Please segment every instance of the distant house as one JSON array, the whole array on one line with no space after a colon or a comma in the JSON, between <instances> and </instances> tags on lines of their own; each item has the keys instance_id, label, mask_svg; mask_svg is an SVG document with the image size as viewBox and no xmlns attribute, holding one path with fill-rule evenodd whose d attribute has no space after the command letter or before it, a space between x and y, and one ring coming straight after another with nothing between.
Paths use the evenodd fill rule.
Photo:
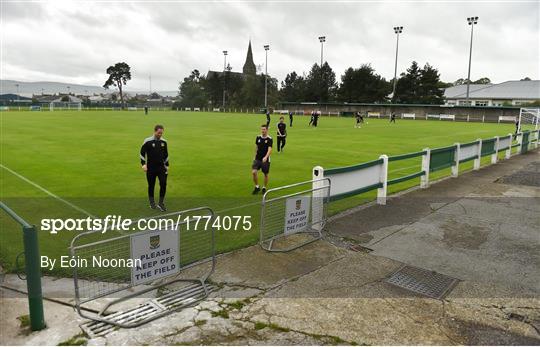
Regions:
<instances>
[{"instance_id":1,"label":"distant house","mask_svg":"<svg viewBox=\"0 0 540 347\"><path fill-rule=\"evenodd\" d=\"M88 100L92 103L99 103L103 102L108 101L108 99L100 95L94 95L89 97L88 96Z\"/></svg>"},{"instance_id":2,"label":"distant house","mask_svg":"<svg viewBox=\"0 0 540 347\"><path fill-rule=\"evenodd\" d=\"M58 99L58 95L34 95L35 98L41 103L49 103L57 99Z\"/></svg>"},{"instance_id":3,"label":"distant house","mask_svg":"<svg viewBox=\"0 0 540 347\"><path fill-rule=\"evenodd\" d=\"M77 103L81 103L82 101L83 100L79 98L71 95L69 95L68 98L69 100L64 102L66 102ZM63 100L66 96L67 95L63 95L51 101L54 102L63 102L65 101Z\"/></svg>"},{"instance_id":4,"label":"distant house","mask_svg":"<svg viewBox=\"0 0 540 347\"><path fill-rule=\"evenodd\" d=\"M540 80L530 80L528 81L508 81L498 84L485 84L481 85L475 84L471 84L469 90L469 100L467 103L466 93L467 85L462 85L446 88L444 94L446 101L446 105L453 106L464 106L468 105L475 106L502 106L508 104L518 106L534 102L540 101Z\"/></svg>"},{"instance_id":5,"label":"distant house","mask_svg":"<svg viewBox=\"0 0 540 347\"><path fill-rule=\"evenodd\" d=\"M33 100L30 98L26 97L15 94L7 93L9 94L2 94L0 95L0 99L1 101L10 102L30 102Z\"/></svg>"}]
</instances>

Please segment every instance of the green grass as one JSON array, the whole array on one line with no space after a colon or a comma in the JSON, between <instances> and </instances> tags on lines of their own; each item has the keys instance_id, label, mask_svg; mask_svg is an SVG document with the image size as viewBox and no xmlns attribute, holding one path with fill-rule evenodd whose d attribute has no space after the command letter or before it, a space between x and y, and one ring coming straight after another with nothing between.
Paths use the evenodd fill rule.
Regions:
<instances>
[{"instance_id":1,"label":"green grass","mask_svg":"<svg viewBox=\"0 0 540 347\"><path fill-rule=\"evenodd\" d=\"M1 164L98 217L116 213L126 217L146 216L156 214L146 207L146 179L140 168L138 152L144 138L150 136L155 123L163 123L170 150L170 166L167 197L169 211L174 211L206 205L218 211L232 208L221 215L253 215L253 228L249 231L221 232L217 233L217 250L223 252L257 242L260 196L250 196L252 186L250 168L254 150L254 139L265 120L264 115L199 113L163 111L144 116L143 112L100 111L14 112L1 112ZM376 159L381 154L393 155L416 151L505 134L513 131L513 125L451 122L398 120L396 124L389 124L387 120L370 119L362 129L354 129L354 119L321 117L319 128L308 128L309 117L295 116L294 126L288 129L287 146L284 153L272 155L270 188L311 179L311 170L316 164L328 168L350 165ZM42 218L86 217L0 167L2 200L30 222L39 225ZM13 270L15 257L22 249L22 236L19 227L2 213L0 240L0 261L6 269ZM75 232L65 232L55 235L39 232L41 254L55 257L68 254L67 248ZM420 158L390 163L390 178L418 171ZM331 203L331 214L374 198L373 192ZM402 190L418 184L418 178L389 187L391 192ZM275 137L275 127L278 117L273 115L270 134ZM431 177L447 175L450 170L444 170ZM70 274L62 271L57 268L56 274Z\"/></svg>"}]
</instances>

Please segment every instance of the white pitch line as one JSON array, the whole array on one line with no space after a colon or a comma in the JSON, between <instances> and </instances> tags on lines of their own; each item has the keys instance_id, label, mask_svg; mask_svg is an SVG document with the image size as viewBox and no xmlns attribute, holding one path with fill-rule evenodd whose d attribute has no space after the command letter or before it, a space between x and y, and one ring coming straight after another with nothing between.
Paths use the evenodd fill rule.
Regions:
<instances>
[{"instance_id":1,"label":"white pitch line","mask_svg":"<svg viewBox=\"0 0 540 347\"><path fill-rule=\"evenodd\" d=\"M34 182L23 176L0 163L0 167L4 169L22 180L37 188L45 193L50 196L60 201L78 211L90 217L95 218L97 218L95 216L83 209L64 199L60 197L46 189Z\"/></svg>"},{"instance_id":2,"label":"white pitch line","mask_svg":"<svg viewBox=\"0 0 540 347\"><path fill-rule=\"evenodd\" d=\"M397 172L413 168L417 168L420 166L418 165L412 165L414 166L410 166L402 168L400 168L387 171L390 173Z\"/></svg>"}]
</instances>

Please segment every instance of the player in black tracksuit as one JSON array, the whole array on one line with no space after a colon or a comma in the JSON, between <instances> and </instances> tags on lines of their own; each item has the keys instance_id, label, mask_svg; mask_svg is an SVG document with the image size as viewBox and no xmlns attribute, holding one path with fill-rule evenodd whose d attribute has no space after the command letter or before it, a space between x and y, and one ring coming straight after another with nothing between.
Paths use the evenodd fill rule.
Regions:
<instances>
[{"instance_id":1,"label":"player in black tracksuit","mask_svg":"<svg viewBox=\"0 0 540 347\"><path fill-rule=\"evenodd\" d=\"M266 116L267 122L266 124L267 128L268 128L271 121L270 115L270 111L268 110L266 110Z\"/></svg>"},{"instance_id":2,"label":"player in black tracksuit","mask_svg":"<svg viewBox=\"0 0 540 347\"><path fill-rule=\"evenodd\" d=\"M395 119L396 116L394 112L391 113L390 123L396 123L396 119L395 121L396 117Z\"/></svg>"},{"instance_id":3,"label":"player in black tracksuit","mask_svg":"<svg viewBox=\"0 0 540 347\"><path fill-rule=\"evenodd\" d=\"M253 180L255 187L252 194L257 194L261 190L258 181L258 170L262 171L264 175L264 185L262 189L263 195L266 191L266 188L268 184L269 179L270 163L270 156L272 152L273 140L268 134L268 128L265 123L261 127L261 135L257 136L255 142L256 148L255 153L255 157L252 164L252 172Z\"/></svg>"},{"instance_id":4,"label":"player in black tracksuit","mask_svg":"<svg viewBox=\"0 0 540 347\"><path fill-rule=\"evenodd\" d=\"M293 112L291 111L289 111L289 113L290 127L294 126L293 125Z\"/></svg>"},{"instance_id":5,"label":"player in black tracksuit","mask_svg":"<svg viewBox=\"0 0 540 347\"><path fill-rule=\"evenodd\" d=\"M280 122L278 122L277 127L277 150L278 152L282 152L285 146L286 142L286 135L287 137L286 130L286 123L284 122L284 118L282 115L280 118Z\"/></svg>"},{"instance_id":6,"label":"player in black tracksuit","mask_svg":"<svg viewBox=\"0 0 540 347\"><path fill-rule=\"evenodd\" d=\"M146 173L148 185L148 195L151 209L156 209L157 208L162 211L166 211L164 201L166 190L169 163L167 143L162 137L164 129L162 125L156 125L154 128L154 135L145 139L140 151L140 157L142 168ZM154 190L156 178L159 180L160 188L158 205L156 206L154 198Z\"/></svg>"},{"instance_id":7,"label":"player in black tracksuit","mask_svg":"<svg viewBox=\"0 0 540 347\"><path fill-rule=\"evenodd\" d=\"M316 127L318 126L318 123L320 115L320 111L316 111L318 112L315 112L313 122L313 126Z\"/></svg>"}]
</instances>

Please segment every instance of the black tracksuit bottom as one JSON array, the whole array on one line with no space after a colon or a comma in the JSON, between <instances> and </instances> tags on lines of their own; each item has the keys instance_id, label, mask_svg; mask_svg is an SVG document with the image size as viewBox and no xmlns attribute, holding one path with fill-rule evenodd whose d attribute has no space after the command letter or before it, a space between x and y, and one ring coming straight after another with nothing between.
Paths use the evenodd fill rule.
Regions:
<instances>
[{"instance_id":1,"label":"black tracksuit bottom","mask_svg":"<svg viewBox=\"0 0 540 347\"><path fill-rule=\"evenodd\" d=\"M278 136L277 137L277 149L279 153L285 146L286 142L286 137Z\"/></svg>"},{"instance_id":2,"label":"black tracksuit bottom","mask_svg":"<svg viewBox=\"0 0 540 347\"><path fill-rule=\"evenodd\" d=\"M165 169L155 170L151 170L149 168L146 174L148 185L148 194L149 200L152 204L154 201L154 190L156 181L156 177L159 181L160 188L159 195L159 202L162 203L164 199L166 193L167 177L167 173Z\"/></svg>"}]
</instances>

